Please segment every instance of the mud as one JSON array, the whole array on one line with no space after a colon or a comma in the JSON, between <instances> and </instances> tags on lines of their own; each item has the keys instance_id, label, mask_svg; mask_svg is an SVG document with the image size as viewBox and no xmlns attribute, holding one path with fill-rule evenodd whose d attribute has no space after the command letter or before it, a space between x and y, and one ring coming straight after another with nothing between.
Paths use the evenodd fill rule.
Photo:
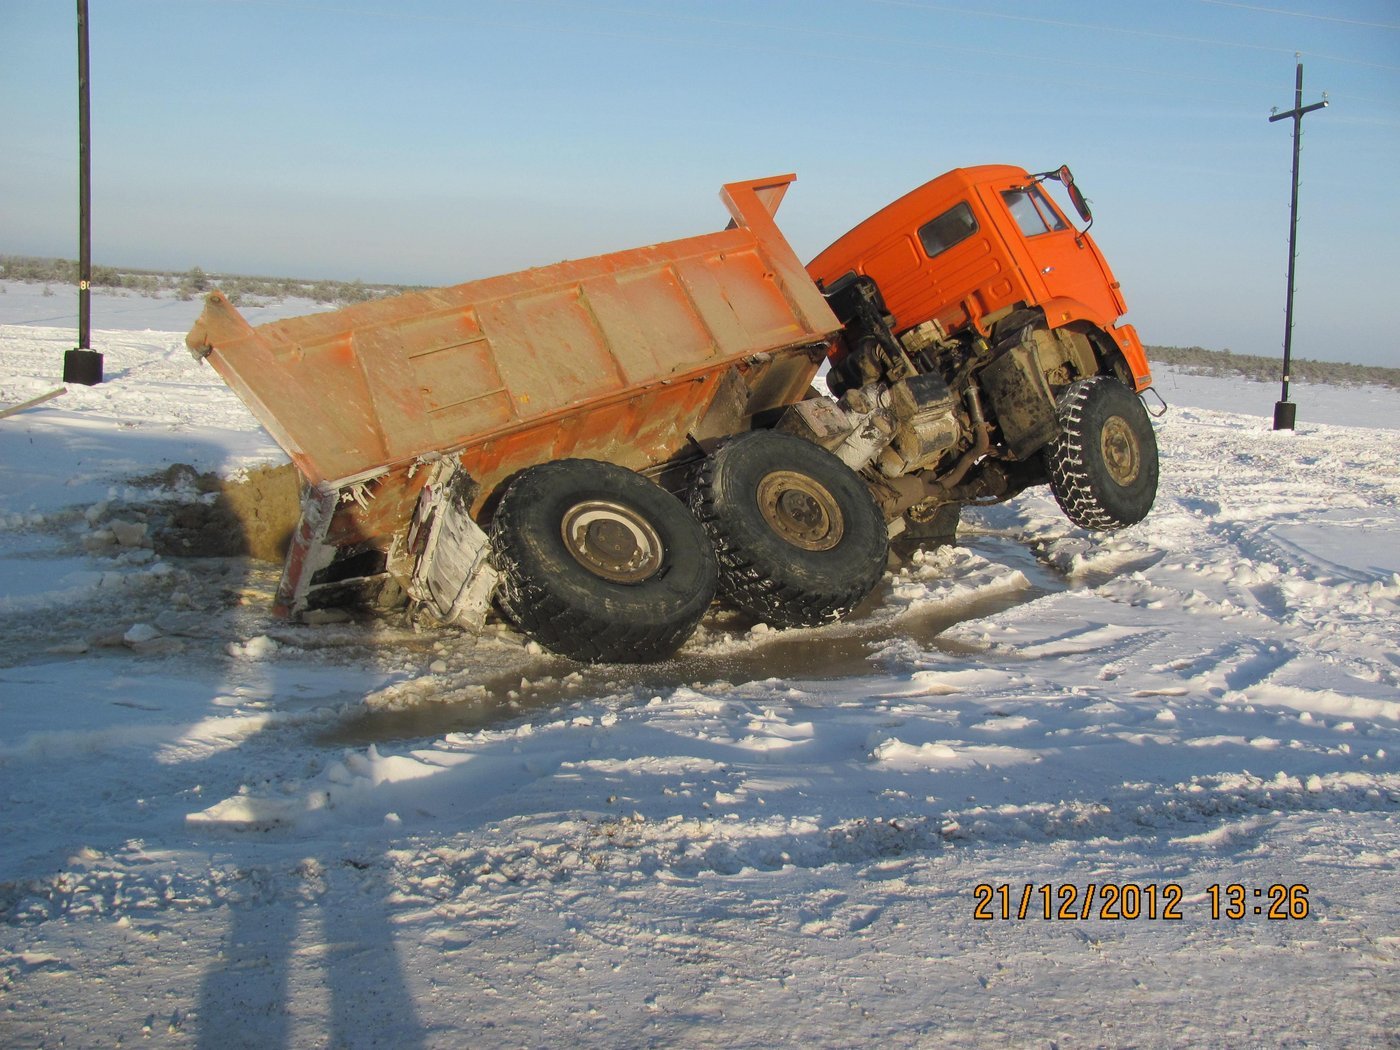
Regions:
<instances>
[{"instance_id":1,"label":"mud","mask_svg":"<svg viewBox=\"0 0 1400 1050\"><path fill-rule=\"evenodd\" d=\"M642 699L663 691L702 682L722 682L731 687L777 678L792 681L829 681L867 676L882 644L896 637L908 638L925 647L961 655L958 645L944 641L940 635L957 624L992 615L1072 586L1067 579L1039 561L1021 542L1000 535L969 535L962 544L1026 577L1030 586L909 614L895 621L873 615L888 595L888 580L845 620L820 629L775 633L762 642L730 652L685 652L657 664L584 666L548 653L463 686L446 681L434 701L401 708L360 710L318 736L317 743L327 746L349 747L437 736L504 724L528 714L568 704L580 697L632 692ZM724 613L727 631L743 625L743 619Z\"/></svg>"},{"instance_id":2,"label":"mud","mask_svg":"<svg viewBox=\"0 0 1400 1050\"><path fill-rule=\"evenodd\" d=\"M221 478L212 473L198 474L184 463L168 467L160 481L168 488L178 491L192 489L203 498L171 505L167 518L153 530L152 540L157 554L178 557L223 557L246 556L266 562L282 563L300 514L300 481L292 464L252 469L237 478Z\"/></svg>"}]
</instances>

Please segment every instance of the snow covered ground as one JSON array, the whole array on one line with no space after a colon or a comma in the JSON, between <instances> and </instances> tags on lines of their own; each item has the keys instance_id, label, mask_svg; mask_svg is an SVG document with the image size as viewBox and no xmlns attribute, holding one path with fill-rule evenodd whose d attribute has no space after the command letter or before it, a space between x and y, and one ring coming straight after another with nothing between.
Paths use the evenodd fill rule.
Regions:
<instances>
[{"instance_id":1,"label":"snow covered ground","mask_svg":"<svg viewBox=\"0 0 1400 1050\"><path fill-rule=\"evenodd\" d=\"M171 304L96 296L93 316L109 379L0 422L0 1044L261 1046L1273 1046L1393 1046L1400 1016L1400 484L1397 392L1297 387L1298 431L1269 430L1275 387L1162 372L1162 493L1146 523L1108 538L1073 529L1044 490L967 517L962 547L925 554L894 572L853 620L823 630L775 633L714 613L674 662L658 666L581 668L545 654L502 625L478 636L371 625L286 626L267 615L277 568L240 559L164 557L150 549L151 527L169 507L203 499L171 463L228 474L283 457L234 396L185 353ZM53 389L73 335L53 297L10 283L0 295L0 404Z\"/></svg>"}]
</instances>

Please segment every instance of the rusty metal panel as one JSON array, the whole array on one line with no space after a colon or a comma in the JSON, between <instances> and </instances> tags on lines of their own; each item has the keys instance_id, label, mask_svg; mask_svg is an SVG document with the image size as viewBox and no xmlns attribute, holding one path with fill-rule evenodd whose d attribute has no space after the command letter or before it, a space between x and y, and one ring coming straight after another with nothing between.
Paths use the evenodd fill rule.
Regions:
<instances>
[{"instance_id":1,"label":"rusty metal panel","mask_svg":"<svg viewBox=\"0 0 1400 1050\"><path fill-rule=\"evenodd\" d=\"M595 447L626 442L634 423L610 405L624 395L635 399L635 410L650 414L661 407L645 403L652 388L716 373L747 357L825 342L839 327L768 213L791 178L727 185L725 198L740 225L722 232L354 306L344 310L251 327L215 292L188 340L239 393L312 483L339 481L439 451L460 451L517 429L568 420L591 438L564 444ZM695 424L706 405L687 403L669 431Z\"/></svg>"}]
</instances>

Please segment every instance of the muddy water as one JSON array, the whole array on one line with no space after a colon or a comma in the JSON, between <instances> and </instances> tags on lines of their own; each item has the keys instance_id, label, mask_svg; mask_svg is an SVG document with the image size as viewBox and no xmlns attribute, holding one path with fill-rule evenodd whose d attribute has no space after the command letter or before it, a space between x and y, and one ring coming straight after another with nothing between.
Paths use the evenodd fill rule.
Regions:
<instances>
[{"instance_id":1,"label":"muddy water","mask_svg":"<svg viewBox=\"0 0 1400 1050\"><path fill-rule=\"evenodd\" d=\"M1031 586L888 620L872 616L889 592L883 585L845 621L819 631L781 633L731 653L704 652L650 665L581 666L561 658L543 657L528 666L476 683L467 695L399 710L366 711L342 722L318 740L327 746L365 746L371 743L439 736L509 721L529 713L564 705L574 700L613 693L653 694L684 686L706 686L720 681L733 686L764 680L827 681L861 677L872 672L872 651L893 637L907 638L927 649L957 651L939 639L944 632L956 624L988 616L1070 587L1069 583L1036 559L1024 546L1003 536L985 534L964 536L962 543L991 562L1024 574ZM522 673L530 682L522 686Z\"/></svg>"}]
</instances>

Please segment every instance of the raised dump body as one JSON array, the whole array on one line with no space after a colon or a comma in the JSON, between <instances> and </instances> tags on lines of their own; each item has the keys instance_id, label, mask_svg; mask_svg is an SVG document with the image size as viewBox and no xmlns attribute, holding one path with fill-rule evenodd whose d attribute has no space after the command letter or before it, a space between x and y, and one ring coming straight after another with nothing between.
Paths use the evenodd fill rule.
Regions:
<instances>
[{"instance_id":1,"label":"raised dump body","mask_svg":"<svg viewBox=\"0 0 1400 1050\"><path fill-rule=\"evenodd\" d=\"M457 493L471 519L511 475L533 465L570 457L607 461L638 471L665 466L695 440L745 429L748 417L802 398L840 324L772 219L794 175L725 185L721 196L734 220L724 231L362 304L331 313L250 326L221 293L213 293L187 339L190 350L210 363L287 452L308 484L303 512L279 589L279 605L290 614L345 600L347 588L375 598L391 582L421 598L432 598L430 538L412 528L430 476L444 486L449 472L470 479L470 491Z\"/></svg>"}]
</instances>

